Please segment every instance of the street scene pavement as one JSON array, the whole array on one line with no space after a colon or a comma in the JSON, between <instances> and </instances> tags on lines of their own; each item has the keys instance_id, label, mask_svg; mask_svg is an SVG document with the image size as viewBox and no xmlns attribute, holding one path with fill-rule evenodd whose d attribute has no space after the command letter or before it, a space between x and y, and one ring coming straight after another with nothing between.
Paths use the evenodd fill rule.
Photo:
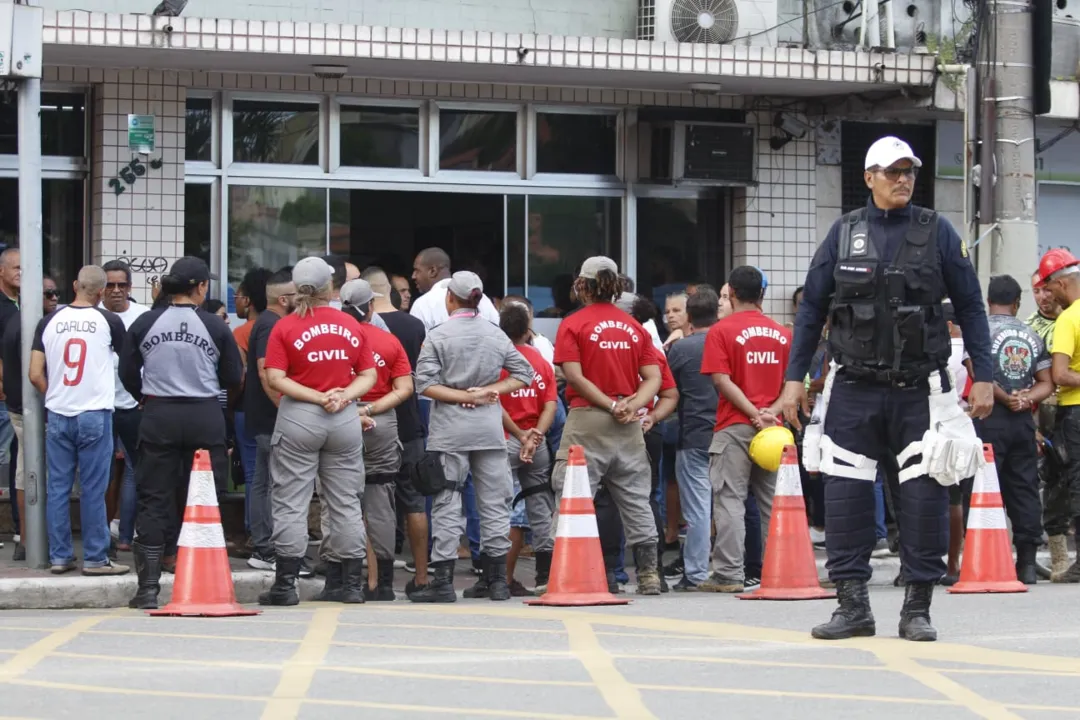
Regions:
<instances>
[{"instance_id":1,"label":"street scene pavement","mask_svg":"<svg viewBox=\"0 0 1080 720\"><path fill-rule=\"evenodd\" d=\"M935 719L1080 717L1080 619L1072 610L1080 601L1080 586L1040 584L1024 594L951 596L938 588L932 614L941 636L938 643L911 643L895 638L902 590L875 586L871 593L879 637L830 643L810 639L808 630L828 618L835 601L753 602L720 595L686 594L634 599L630 606L593 608L538 608L513 601L460 600L454 605L420 606L402 602L352 606L306 602L295 608L270 608L256 618L151 618L130 609L12 610L0 614L0 718L216 718L269 720L335 718L689 718L698 717Z\"/></svg>"}]
</instances>

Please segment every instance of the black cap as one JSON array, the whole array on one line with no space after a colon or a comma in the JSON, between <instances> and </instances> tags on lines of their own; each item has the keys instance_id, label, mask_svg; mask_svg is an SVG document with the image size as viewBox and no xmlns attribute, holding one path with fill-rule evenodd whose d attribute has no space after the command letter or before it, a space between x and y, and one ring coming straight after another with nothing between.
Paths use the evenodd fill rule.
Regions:
<instances>
[{"instance_id":1,"label":"black cap","mask_svg":"<svg viewBox=\"0 0 1080 720\"><path fill-rule=\"evenodd\" d=\"M168 274L177 284L191 286L219 278L216 274L211 273L205 261L199 258L191 256L186 256L175 261Z\"/></svg>"}]
</instances>

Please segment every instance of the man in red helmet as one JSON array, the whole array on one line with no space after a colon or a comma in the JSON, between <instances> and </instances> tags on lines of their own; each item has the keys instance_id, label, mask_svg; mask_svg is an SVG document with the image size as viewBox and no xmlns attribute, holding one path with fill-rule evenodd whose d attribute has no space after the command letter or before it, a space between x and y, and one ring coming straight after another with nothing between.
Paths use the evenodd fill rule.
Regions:
<instances>
[{"instance_id":1,"label":"man in red helmet","mask_svg":"<svg viewBox=\"0 0 1080 720\"><path fill-rule=\"evenodd\" d=\"M811 630L817 639L840 639L877 633L869 601L870 556L876 544L874 482L881 462L898 467L902 578L907 585L898 634L909 641L933 641L938 636L929 619L933 588L945 574L948 537L948 486L974 474L982 450L971 420L958 411L957 390L947 368L952 347L941 299L950 297L972 362L974 383L969 394L972 417L987 417L993 405L989 328L978 280L963 242L949 222L933 211L910 205L916 177L922 163L905 141L889 136L875 142L866 154L864 180L871 196L866 206L839 218L817 250L808 273L797 317L781 405L789 422L799 429L799 409L809 416L804 380L827 318L830 322L829 353L839 368L830 373L821 399L823 422L809 424L804 435L804 461L808 470L821 469L825 491L825 513L829 578L836 583L839 605L830 621Z\"/></svg>"},{"instance_id":2,"label":"man in red helmet","mask_svg":"<svg viewBox=\"0 0 1080 720\"><path fill-rule=\"evenodd\" d=\"M1058 389L1056 423L1054 439L1059 446L1065 445L1064 482L1068 488L1070 514L1080 529L1080 301L1080 261L1066 249L1052 249L1045 254L1038 265L1036 285L1050 292L1063 310L1055 322L1053 331L1051 377ZM1057 582L1080 583L1080 562L1074 562L1063 574L1053 579Z\"/></svg>"}]
</instances>

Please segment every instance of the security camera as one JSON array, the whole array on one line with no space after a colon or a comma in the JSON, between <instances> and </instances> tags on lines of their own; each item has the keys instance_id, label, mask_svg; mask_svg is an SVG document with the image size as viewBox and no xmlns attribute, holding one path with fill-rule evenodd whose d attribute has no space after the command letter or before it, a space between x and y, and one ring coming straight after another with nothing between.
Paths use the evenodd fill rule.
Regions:
<instances>
[{"instance_id":1,"label":"security camera","mask_svg":"<svg viewBox=\"0 0 1080 720\"><path fill-rule=\"evenodd\" d=\"M800 139L804 137L811 127L790 114L781 112L777 114L774 120L774 126L780 129L785 133L793 138Z\"/></svg>"},{"instance_id":2,"label":"security camera","mask_svg":"<svg viewBox=\"0 0 1080 720\"><path fill-rule=\"evenodd\" d=\"M518 61L519 63L523 62L529 53L529 49L524 47L519 47L516 52L517 52Z\"/></svg>"},{"instance_id":3,"label":"security camera","mask_svg":"<svg viewBox=\"0 0 1080 720\"><path fill-rule=\"evenodd\" d=\"M314 75L318 78L323 79L339 79L345 76L348 67L342 65L312 65Z\"/></svg>"}]
</instances>

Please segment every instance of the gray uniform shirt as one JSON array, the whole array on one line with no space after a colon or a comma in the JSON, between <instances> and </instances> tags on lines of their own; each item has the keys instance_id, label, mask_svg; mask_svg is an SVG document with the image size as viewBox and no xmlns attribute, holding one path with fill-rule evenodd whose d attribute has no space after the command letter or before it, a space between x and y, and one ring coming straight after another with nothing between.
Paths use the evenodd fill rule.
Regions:
<instances>
[{"instance_id":1,"label":"gray uniform shirt","mask_svg":"<svg viewBox=\"0 0 1080 720\"><path fill-rule=\"evenodd\" d=\"M420 353L415 373L417 395L436 385L462 390L496 383L504 368L514 378L528 386L533 380L533 369L501 329L482 317L471 313L460 312L428 332ZM501 404L470 408L433 401L430 417L427 450L440 452L505 449L506 445L502 422Z\"/></svg>"}]
</instances>

